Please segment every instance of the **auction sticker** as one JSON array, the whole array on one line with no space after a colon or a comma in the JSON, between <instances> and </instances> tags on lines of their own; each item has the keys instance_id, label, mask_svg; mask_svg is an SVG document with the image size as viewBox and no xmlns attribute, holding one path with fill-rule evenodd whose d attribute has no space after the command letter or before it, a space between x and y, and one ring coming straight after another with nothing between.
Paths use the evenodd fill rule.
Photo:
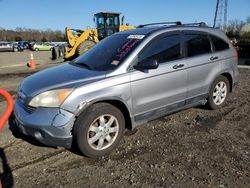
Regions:
<instances>
[{"instance_id":1,"label":"auction sticker","mask_svg":"<svg viewBox=\"0 0 250 188\"><path fill-rule=\"evenodd\" d=\"M144 35L130 35L126 38L129 39L142 39L146 36Z\"/></svg>"}]
</instances>

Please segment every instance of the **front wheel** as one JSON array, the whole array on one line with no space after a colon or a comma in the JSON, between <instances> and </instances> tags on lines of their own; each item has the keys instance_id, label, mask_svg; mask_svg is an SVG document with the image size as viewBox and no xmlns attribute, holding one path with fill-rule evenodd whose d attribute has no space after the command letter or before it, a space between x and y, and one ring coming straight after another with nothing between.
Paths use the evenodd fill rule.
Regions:
<instances>
[{"instance_id":1,"label":"front wheel","mask_svg":"<svg viewBox=\"0 0 250 188\"><path fill-rule=\"evenodd\" d=\"M220 77L216 78L211 87L209 94L208 100L208 104L211 109L217 109L221 107L226 103L228 96L230 88L229 82L227 78L223 76L218 76Z\"/></svg>"},{"instance_id":2,"label":"front wheel","mask_svg":"<svg viewBox=\"0 0 250 188\"><path fill-rule=\"evenodd\" d=\"M88 40L83 41L76 49L76 53L75 51L76 58L77 57L84 54L85 53L90 49L96 44L94 41Z\"/></svg>"},{"instance_id":3,"label":"front wheel","mask_svg":"<svg viewBox=\"0 0 250 188\"><path fill-rule=\"evenodd\" d=\"M92 106L86 110L83 114L78 117L74 126L73 135L76 142L80 151L85 155L92 158L97 158L108 154L117 147L119 143L122 138L125 127L125 122L124 117L120 110L114 106L106 103L97 103Z\"/></svg>"}]
</instances>

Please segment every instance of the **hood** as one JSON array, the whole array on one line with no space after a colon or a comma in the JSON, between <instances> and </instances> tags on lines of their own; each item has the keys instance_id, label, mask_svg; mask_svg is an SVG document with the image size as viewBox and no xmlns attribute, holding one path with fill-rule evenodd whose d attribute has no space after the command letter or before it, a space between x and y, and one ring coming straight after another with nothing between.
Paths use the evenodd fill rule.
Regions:
<instances>
[{"instance_id":1,"label":"hood","mask_svg":"<svg viewBox=\"0 0 250 188\"><path fill-rule=\"evenodd\" d=\"M34 74L28 77L22 81L20 89L22 93L29 97L32 97L45 91L61 88L77 87L77 86L93 82L93 81L98 80L102 78L105 78L106 72L102 71L96 71L90 70L67 63L62 65L47 69Z\"/></svg>"}]
</instances>

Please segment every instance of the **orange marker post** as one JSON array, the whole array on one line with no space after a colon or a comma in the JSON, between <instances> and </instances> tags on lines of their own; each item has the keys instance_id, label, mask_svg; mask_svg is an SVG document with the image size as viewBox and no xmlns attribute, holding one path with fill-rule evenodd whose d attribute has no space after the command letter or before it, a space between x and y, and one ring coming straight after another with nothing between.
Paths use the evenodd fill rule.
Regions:
<instances>
[{"instance_id":1,"label":"orange marker post","mask_svg":"<svg viewBox=\"0 0 250 188\"><path fill-rule=\"evenodd\" d=\"M36 69L36 63L33 55L31 52L30 58L30 62L28 63L27 64L28 67L32 69Z\"/></svg>"}]
</instances>

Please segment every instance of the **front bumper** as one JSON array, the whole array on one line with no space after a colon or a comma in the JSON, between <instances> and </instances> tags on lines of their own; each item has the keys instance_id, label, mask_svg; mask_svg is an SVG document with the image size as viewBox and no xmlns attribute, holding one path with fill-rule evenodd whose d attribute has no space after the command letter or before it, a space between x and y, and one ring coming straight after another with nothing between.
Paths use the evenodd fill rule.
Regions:
<instances>
[{"instance_id":1,"label":"front bumper","mask_svg":"<svg viewBox=\"0 0 250 188\"><path fill-rule=\"evenodd\" d=\"M33 137L43 144L50 146L58 146L68 148L70 148L72 144L72 131L75 119L74 114L59 108L38 108L33 111L27 110L27 107L18 99L15 104L14 113L14 122L22 134L28 135Z\"/></svg>"}]
</instances>

